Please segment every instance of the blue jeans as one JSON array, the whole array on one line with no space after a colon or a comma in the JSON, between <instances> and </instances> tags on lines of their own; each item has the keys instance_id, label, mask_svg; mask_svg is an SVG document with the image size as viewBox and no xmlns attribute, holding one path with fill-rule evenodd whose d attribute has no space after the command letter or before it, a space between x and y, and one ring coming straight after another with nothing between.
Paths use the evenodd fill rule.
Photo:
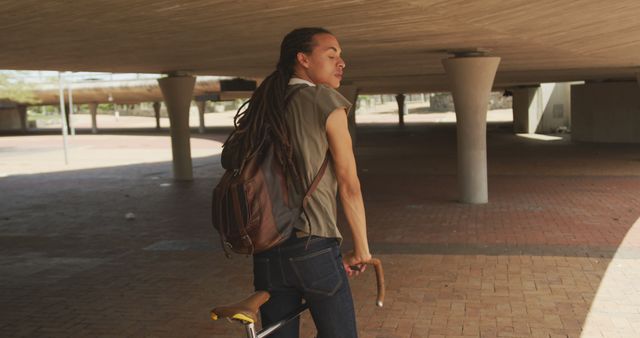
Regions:
<instances>
[{"instance_id":1,"label":"blue jeans","mask_svg":"<svg viewBox=\"0 0 640 338\"><path fill-rule=\"evenodd\" d=\"M336 239L312 236L307 251L305 247L308 237L298 238L294 235L279 246L253 256L254 285L255 289L268 291L272 296L260 309L263 328L292 314L302 303L303 298L308 305L318 332L318 338L350 338L357 337L355 314L352 296L345 269L342 263L342 257ZM299 317L271 334L268 338L299 338Z\"/></svg>"}]
</instances>

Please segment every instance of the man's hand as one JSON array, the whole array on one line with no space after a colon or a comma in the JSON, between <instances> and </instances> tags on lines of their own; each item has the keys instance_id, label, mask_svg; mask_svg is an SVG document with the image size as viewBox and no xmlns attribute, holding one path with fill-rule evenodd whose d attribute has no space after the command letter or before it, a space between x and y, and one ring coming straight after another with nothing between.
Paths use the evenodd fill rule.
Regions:
<instances>
[{"instance_id":1,"label":"man's hand","mask_svg":"<svg viewBox=\"0 0 640 338\"><path fill-rule=\"evenodd\" d=\"M370 260L371 256L368 252L360 255L356 255L352 250L344 255L342 261L343 261L343 265L349 277L357 276L366 270L366 266L364 263Z\"/></svg>"}]
</instances>

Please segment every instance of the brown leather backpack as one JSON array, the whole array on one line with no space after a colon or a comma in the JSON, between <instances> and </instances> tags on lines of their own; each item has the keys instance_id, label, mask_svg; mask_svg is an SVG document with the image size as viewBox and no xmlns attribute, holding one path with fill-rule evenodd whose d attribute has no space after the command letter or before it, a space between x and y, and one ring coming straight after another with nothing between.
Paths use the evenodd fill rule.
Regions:
<instances>
[{"instance_id":1,"label":"brown leather backpack","mask_svg":"<svg viewBox=\"0 0 640 338\"><path fill-rule=\"evenodd\" d=\"M273 151L273 146L265 140L252 155L243 158L233 147L225 146L222 155L222 165L227 170L213 191L212 210L213 225L219 233L226 256L230 257L229 250L236 253L249 255L259 253L277 245L290 237L295 223L303 213L309 219L305 209L312 194L316 189L325 172L329 158L328 152L320 169L306 193L301 205L292 205L284 171Z\"/></svg>"}]
</instances>

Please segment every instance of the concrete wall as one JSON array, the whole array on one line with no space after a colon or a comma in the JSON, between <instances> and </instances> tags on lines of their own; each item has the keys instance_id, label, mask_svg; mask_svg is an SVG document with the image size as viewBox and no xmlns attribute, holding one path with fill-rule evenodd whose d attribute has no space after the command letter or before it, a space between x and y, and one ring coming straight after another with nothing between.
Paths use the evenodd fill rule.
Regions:
<instances>
[{"instance_id":1,"label":"concrete wall","mask_svg":"<svg viewBox=\"0 0 640 338\"><path fill-rule=\"evenodd\" d=\"M571 83L542 83L539 96L542 101L543 112L536 129L536 133L553 133L560 127L566 127L571 129Z\"/></svg>"},{"instance_id":2,"label":"concrete wall","mask_svg":"<svg viewBox=\"0 0 640 338\"><path fill-rule=\"evenodd\" d=\"M605 82L601 83L590 83L572 86L573 125L572 140L578 141L599 142L640 143L640 88L636 82Z\"/></svg>"},{"instance_id":3,"label":"concrete wall","mask_svg":"<svg viewBox=\"0 0 640 338\"><path fill-rule=\"evenodd\" d=\"M16 108L0 108L0 130L22 130L21 116L19 110Z\"/></svg>"},{"instance_id":4,"label":"concrete wall","mask_svg":"<svg viewBox=\"0 0 640 338\"><path fill-rule=\"evenodd\" d=\"M560 127L564 127L571 128L571 83L544 83L536 87L521 87L512 89L513 97L514 132L519 133L553 133Z\"/></svg>"}]
</instances>

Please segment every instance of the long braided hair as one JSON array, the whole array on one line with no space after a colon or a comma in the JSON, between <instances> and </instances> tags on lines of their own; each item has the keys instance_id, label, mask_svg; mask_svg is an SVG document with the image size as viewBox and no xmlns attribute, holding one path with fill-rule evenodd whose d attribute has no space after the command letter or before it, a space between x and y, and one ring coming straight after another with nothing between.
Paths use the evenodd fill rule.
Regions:
<instances>
[{"instance_id":1,"label":"long braided hair","mask_svg":"<svg viewBox=\"0 0 640 338\"><path fill-rule=\"evenodd\" d=\"M234 120L235 129L226 141L224 146L234 143L234 151L239 151L243 158L254 156L269 141L274 148L274 153L282 168L287 179L294 177L299 177L298 171L295 164L290 135L284 114L286 106L285 98L289 81L294 73L294 69L298 52L311 53L313 48L313 37L317 34L331 34L327 29L316 27L296 29L287 34L281 43L279 60L275 71L265 78L249 99L238 110Z\"/></svg>"}]
</instances>

